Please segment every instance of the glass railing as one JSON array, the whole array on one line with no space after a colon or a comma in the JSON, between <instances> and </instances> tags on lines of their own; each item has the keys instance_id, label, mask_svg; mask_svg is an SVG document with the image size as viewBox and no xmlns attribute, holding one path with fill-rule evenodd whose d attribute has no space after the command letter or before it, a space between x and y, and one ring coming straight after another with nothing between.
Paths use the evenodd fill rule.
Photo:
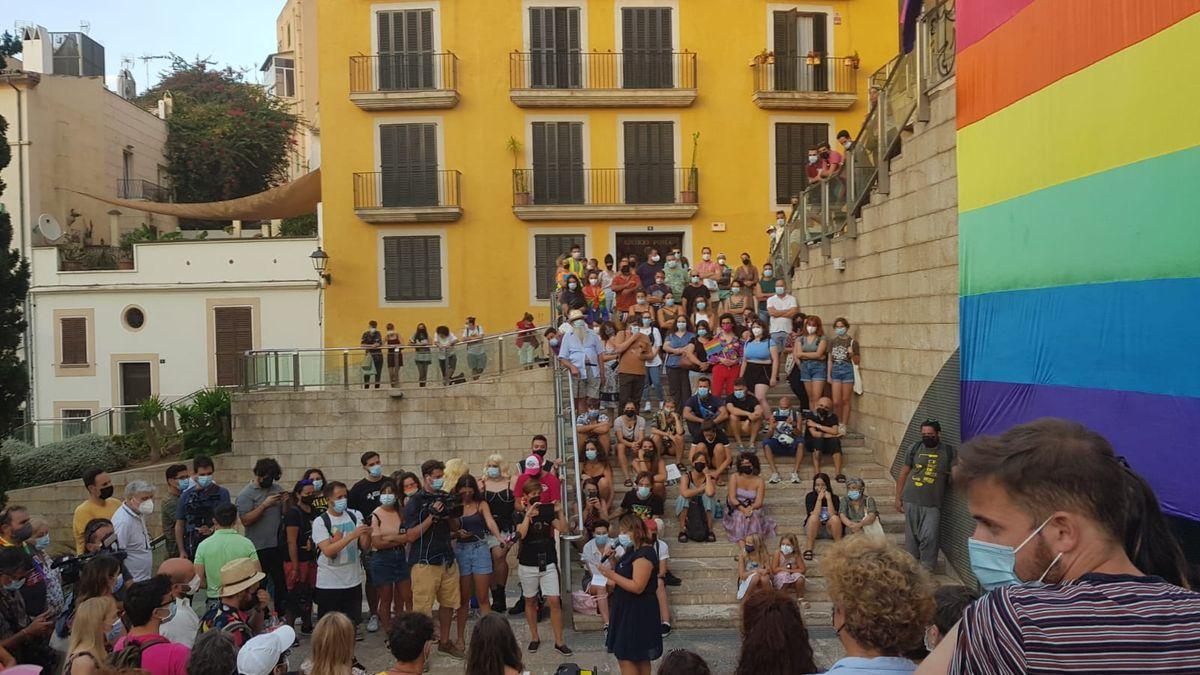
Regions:
<instances>
[{"instance_id":1,"label":"glass railing","mask_svg":"<svg viewBox=\"0 0 1200 675\"><path fill-rule=\"evenodd\" d=\"M374 388L446 387L517 371L542 367L549 359L543 326L530 330L488 335L473 341L461 340L450 347L402 345L377 348L351 347L304 349L284 348L248 351L244 357L243 391L284 389L311 390Z\"/></svg>"},{"instance_id":2,"label":"glass railing","mask_svg":"<svg viewBox=\"0 0 1200 675\"><path fill-rule=\"evenodd\" d=\"M832 239L837 236L856 236L855 217L874 190L887 194L889 173L888 162L899 150L901 132L914 118L928 120L928 93L954 73L954 0L947 0L927 10L919 19L917 51L899 55L868 77L871 107L857 137L845 154L842 168L835 176L808 184L782 230L775 233L769 257L775 269L790 278L797 263L807 261L809 245L820 244L826 256L830 255Z\"/></svg>"},{"instance_id":3,"label":"glass railing","mask_svg":"<svg viewBox=\"0 0 1200 675\"><path fill-rule=\"evenodd\" d=\"M103 410L87 417L53 418L44 418L28 422L13 430L7 437L38 447L85 434L95 434L104 437L131 434L144 428L136 405L121 405ZM175 408L191 403L203 389L181 397L163 400L164 408L161 420L165 429L173 432L176 428Z\"/></svg>"}]
</instances>

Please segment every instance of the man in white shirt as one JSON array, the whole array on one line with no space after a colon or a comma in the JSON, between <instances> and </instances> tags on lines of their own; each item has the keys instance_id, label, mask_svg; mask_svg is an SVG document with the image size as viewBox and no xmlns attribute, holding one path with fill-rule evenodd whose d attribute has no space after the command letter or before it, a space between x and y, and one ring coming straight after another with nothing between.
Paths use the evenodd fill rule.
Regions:
<instances>
[{"instance_id":1,"label":"man in white shirt","mask_svg":"<svg viewBox=\"0 0 1200 675\"><path fill-rule=\"evenodd\" d=\"M159 633L171 642L184 645L190 649L193 645L200 626L200 619L192 607L192 596L199 590L200 584L199 576L195 574L194 565L187 558L169 558L162 563L158 569L158 574L170 577L176 607L171 619L160 624Z\"/></svg>"},{"instance_id":2,"label":"man in white shirt","mask_svg":"<svg viewBox=\"0 0 1200 675\"><path fill-rule=\"evenodd\" d=\"M134 480L126 485L124 493L125 498L122 504L113 515L112 522L117 541L118 549L127 554L125 565L132 577L132 581L145 581L151 579L153 572L153 557L145 517L154 513L153 497L155 490L155 486L143 480Z\"/></svg>"},{"instance_id":3,"label":"man in white shirt","mask_svg":"<svg viewBox=\"0 0 1200 675\"><path fill-rule=\"evenodd\" d=\"M770 318L770 324L769 328L772 345L782 352L785 347L788 334L792 331L794 317L800 312L798 302L794 296L786 292L786 286L784 280L775 280L775 294L767 299L766 304L768 314Z\"/></svg>"}]
</instances>

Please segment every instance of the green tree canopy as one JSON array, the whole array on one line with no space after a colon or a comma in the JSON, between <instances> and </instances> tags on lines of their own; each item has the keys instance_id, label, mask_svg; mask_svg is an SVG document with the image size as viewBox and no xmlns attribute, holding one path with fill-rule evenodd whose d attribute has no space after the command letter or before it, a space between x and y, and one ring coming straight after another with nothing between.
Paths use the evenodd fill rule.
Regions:
<instances>
[{"instance_id":1,"label":"green tree canopy","mask_svg":"<svg viewBox=\"0 0 1200 675\"><path fill-rule=\"evenodd\" d=\"M26 400L28 392L28 378L25 364L20 356L22 338L26 328L24 305L29 286L29 262L19 251L11 248L14 231L10 214L0 209L0 438L8 433L22 422L22 407ZM6 135L8 122L0 115L0 170L4 169L11 161L11 151ZM6 185L0 180L0 195L4 192Z\"/></svg>"}]
</instances>

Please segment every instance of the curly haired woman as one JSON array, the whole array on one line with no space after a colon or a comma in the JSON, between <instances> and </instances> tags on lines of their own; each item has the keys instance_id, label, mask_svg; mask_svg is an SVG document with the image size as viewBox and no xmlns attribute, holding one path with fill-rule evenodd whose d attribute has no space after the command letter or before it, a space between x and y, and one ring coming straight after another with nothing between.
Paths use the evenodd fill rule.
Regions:
<instances>
[{"instance_id":1,"label":"curly haired woman","mask_svg":"<svg viewBox=\"0 0 1200 675\"><path fill-rule=\"evenodd\" d=\"M832 624L847 654L830 669L846 675L863 675L881 672L911 672L916 670L916 664L900 656L921 645L925 628L932 620L935 608L932 579L913 557L896 547L869 537L855 537L837 544L823 559L821 564L833 605Z\"/></svg>"}]
</instances>

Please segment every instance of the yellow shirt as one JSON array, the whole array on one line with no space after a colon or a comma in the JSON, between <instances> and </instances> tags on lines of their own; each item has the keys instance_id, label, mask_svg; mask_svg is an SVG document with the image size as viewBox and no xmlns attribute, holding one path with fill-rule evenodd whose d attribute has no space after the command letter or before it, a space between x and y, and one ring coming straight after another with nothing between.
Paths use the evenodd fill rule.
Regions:
<instances>
[{"instance_id":1,"label":"yellow shirt","mask_svg":"<svg viewBox=\"0 0 1200 675\"><path fill-rule=\"evenodd\" d=\"M75 509L73 519L73 530L77 554L82 554L84 550L84 530L89 521L96 519L106 519L110 520L121 504L120 500L110 496L102 506L98 506L90 500L86 500Z\"/></svg>"}]
</instances>

